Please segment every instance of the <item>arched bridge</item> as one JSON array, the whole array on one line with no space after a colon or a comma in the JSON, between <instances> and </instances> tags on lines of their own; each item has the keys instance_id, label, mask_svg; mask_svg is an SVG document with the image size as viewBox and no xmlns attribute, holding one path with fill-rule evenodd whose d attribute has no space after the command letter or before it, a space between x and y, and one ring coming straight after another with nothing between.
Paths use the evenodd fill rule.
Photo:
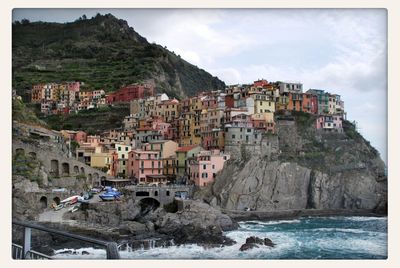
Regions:
<instances>
[{"instance_id":1,"label":"arched bridge","mask_svg":"<svg viewBox=\"0 0 400 268\"><path fill-rule=\"evenodd\" d=\"M187 198L187 199L192 197L193 190L193 186L183 185L171 185L167 186L129 186L125 188L133 192L132 193L136 201L137 200L147 199L151 198L156 200L162 205L170 203L174 200L175 197L179 197L184 199Z\"/></svg>"}]
</instances>

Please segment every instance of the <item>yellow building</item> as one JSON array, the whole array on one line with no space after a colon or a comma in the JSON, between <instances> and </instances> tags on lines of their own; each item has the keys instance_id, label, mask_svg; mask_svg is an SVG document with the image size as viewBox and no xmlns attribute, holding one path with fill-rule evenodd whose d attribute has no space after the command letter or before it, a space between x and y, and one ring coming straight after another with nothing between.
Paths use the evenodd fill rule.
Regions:
<instances>
[{"instance_id":1,"label":"yellow building","mask_svg":"<svg viewBox=\"0 0 400 268\"><path fill-rule=\"evenodd\" d=\"M118 155L118 169L117 174L121 174L124 178L128 173L127 174L128 156L129 152L132 150L131 146L130 146L123 144L115 144L115 150Z\"/></svg>"},{"instance_id":2,"label":"yellow building","mask_svg":"<svg viewBox=\"0 0 400 268\"><path fill-rule=\"evenodd\" d=\"M254 113L274 112L275 112L275 102L270 98L266 95L262 94L255 94L250 97L254 99Z\"/></svg>"}]
</instances>

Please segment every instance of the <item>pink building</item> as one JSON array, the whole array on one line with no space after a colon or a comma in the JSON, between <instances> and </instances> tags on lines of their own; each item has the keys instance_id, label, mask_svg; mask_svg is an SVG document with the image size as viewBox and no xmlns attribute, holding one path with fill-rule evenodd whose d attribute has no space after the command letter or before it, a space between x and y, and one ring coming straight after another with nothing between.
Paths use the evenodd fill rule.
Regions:
<instances>
[{"instance_id":1,"label":"pink building","mask_svg":"<svg viewBox=\"0 0 400 268\"><path fill-rule=\"evenodd\" d=\"M208 184L213 182L215 178L217 173L223 169L225 161L227 161L231 156L223 153L218 150L213 150L211 151L201 151L197 154L196 159L190 161L190 177L192 181L194 181L195 185L200 186L205 186Z\"/></svg>"},{"instance_id":2,"label":"pink building","mask_svg":"<svg viewBox=\"0 0 400 268\"><path fill-rule=\"evenodd\" d=\"M162 119L161 121L157 121L153 122L152 127L152 128L156 130L161 134L164 139L168 140L173 138L173 134L172 131L168 130L171 128L171 124L169 123L162 122Z\"/></svg>"},{"instance_id":3,"label":"pink building","mask_svg":"<svg viewBox=\"0 0 400 268\"><path fill-rule=\"evenodd\" d=\"M321 115L317 118L316 123L316 127L317 129L321 129L331 131L343 132L342 121L342 115L340 114L335 114L331 115Z\"/></svg>"},{"instance_id":4,"label":"pink building","mask_svg":"<svg viewBox=\"0 0 400 268\"><path fill-rule=\"evenodd\" d=\"M86 133L83 131L77 131L77 133L75 135L74 140L78 142L79 144L83 143L87 141L87 133Z\"/></svg>"},{"instance_id":5,"label":"pink building","mask_svg":"<svg viewBox=\"0 0 400 268\"><path fill-rule=\"evenodd\" d=\"M138 181L143 182L151 182L147 177L157 175L162 175L163 171L163 162L157 151L144 151L139 149L129 152L128 157L128 165L127 169L129 177L135 177Z\"/></svg>"},{"instance_id":6,"label":"pink building","mask_svg":"<svg viewBox=\"0 0 400 268\"><path fill-rule=\"evenodd\" d=\"M67 89L68 91L79 92L80 90L80 82L68 82L66 83Z\"/></svg>"}]
</instances>

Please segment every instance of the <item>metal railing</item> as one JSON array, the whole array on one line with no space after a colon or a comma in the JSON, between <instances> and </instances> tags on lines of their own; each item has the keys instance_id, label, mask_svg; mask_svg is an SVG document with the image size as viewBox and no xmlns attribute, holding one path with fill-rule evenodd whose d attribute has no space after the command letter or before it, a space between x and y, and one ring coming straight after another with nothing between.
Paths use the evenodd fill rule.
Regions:
<instances>
[{"instance_id":1,"label":"metal railing","mask_svg":"<svg viewBox=\"0 0 400 268\"><path fill-rule=\"evenodd\" d=\"M107 259L118 259L120 258L116 242L109 242L96 239L79 235L73 234L67 232L49 228L45 226L39 225L34 223L18 221L19 220L13 220L11 224L19 226L24 227L23 246L12 243L12 259L51 259L51 257L39 252L35 251L31 249L31 237L32 229L43 231L47 233L58 235L68 238L80 241L89 243L103 247L106 249L106 255Z\"/></svg>"}]
</instances>

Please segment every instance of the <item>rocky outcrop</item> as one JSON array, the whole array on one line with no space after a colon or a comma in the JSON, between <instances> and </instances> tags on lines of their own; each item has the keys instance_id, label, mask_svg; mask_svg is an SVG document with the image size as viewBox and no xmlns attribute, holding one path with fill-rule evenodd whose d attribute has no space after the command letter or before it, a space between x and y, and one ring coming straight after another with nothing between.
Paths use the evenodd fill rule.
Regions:
<instances>
[{"instance_id":1,"label":"rocky outcrop","mask_svg":"<svg viewBox=\"0 0 400 268\"><path fill-rule=\"evenodd\" d=\"M385 167L376 150L348 125L344 133L331 133L319 132L311 127L300 126L296 123L279 125L278 121L279 154L272 158L259 155L252 155L249 160L239 158L229 161L224 169L217 177L213 185L199 193L195 195L216 207L228 210L278 211L282 210L327 209L346 209L350 210L363 209L368 209L385 214L387 210L387 178L385 174Z\"/></svg>"},{"instance_id":2,"label":"rocky outcrop","mask_svg":"<svg viewBox=\"0 0 400 268\"><path fill-rule=\"evenodd\" d=\"M223 214L218 210L203 202L191 200L186 203L184 209L175 213L168 213L161 209L159 210L152 216L155 221L155 227L157 232L171 236L176 244L191 243L212 245L231 244L235 242L223 235L223 231L230 230L237 228L238 224L232 221L228 216Z\"/></svg>"},{"instance_id":3,"label":"rocky outcrop","mask_svg":"<svg viewBox=\"0 0 400 268\"><path fill-rule=\"evenodd\" d=\"M259 245L271 247L274 247L275 245L269 238L265 238L263 239L253 236L247 238L245 244L242 245L239 250L242 251L248 250L254 248L259 248Z\"/></svg>"}]
</instances>

